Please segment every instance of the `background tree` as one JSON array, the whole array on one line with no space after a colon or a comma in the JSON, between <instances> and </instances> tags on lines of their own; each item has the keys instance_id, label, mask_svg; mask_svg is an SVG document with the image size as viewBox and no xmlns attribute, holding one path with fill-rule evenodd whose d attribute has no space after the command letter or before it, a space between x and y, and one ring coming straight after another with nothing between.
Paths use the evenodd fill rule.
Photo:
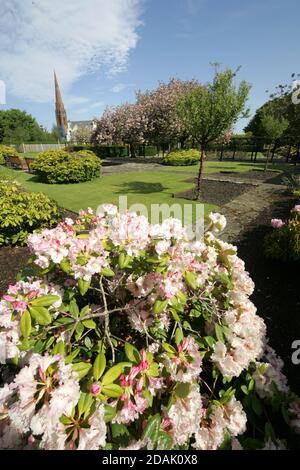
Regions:
<instances>
[{"instance_id":1,"label":"background tree","mask_svg":"<svg viewBox=\"0 0 300 470\"><path fill-rule=\"evenodd\" d=\"M178 101L177 108L178 115L182 122L187 132L200 145L200 165L198 175L195 196L197 200L200 196L205 154L208 144L216 140L229 129L231 129L240 116L246 117L248 111L244 109L251 86L246 81L242 81L238 87L235 86L234 81L237 72L227 68L224 72L216 71L212 82L204 86L200 85L185 95Z\"/></svg>"},{"instance_id":2,"label":"background tree","mask_svg":"<svg viewBox=\"0 0 300 470\"><path fill-rule=\"evenodd\" d=\"M271 148L271 144L273 144L282 136L283 132L287 129L288 125L288 120L284 118L280 118L274 115L264 113L261 118L261 123L264 134L269 141L269 145L268 147L266 160L264 170L265 171L267 170L269 159Z\"/></svg>"},{"instance_id":3,"label":"background tree","mask_svg":"<svg viewBox=\"0 0 300 470\"><path fill-rule=\"evenodd\" d=\"M101 118L97 121L97 125L92 137L92 142L97 144L116 145L128 144L130 148L130 153L131 157L135 157L136 155L137 146L145 143L145 137L148 124L148 120L142 105L138 104L130 104L126 103L114 108L106 110Z\"/></svg>"},{"instance_id":4,"label":"background tree","mask_svg":"<svg viewBox=\"0 0 300 470\"><path fill-rule=\"evenodd\" d=\"M165 147L166 145L180 142L182 148L186 140L189 136L177 112L177 103L179 99L192 90L199 86L199 82L195 80L190 80L186 81L178 79L172 78L168 83L160 82L158 87L151 91L141 92L137 92L137 103L142 109L142 114L146 117L147 121L144 138L147 142Z\"/></svg>"},{"instance_id":5,"label":"background tree","mask_svg":"<svg viewBox=\"0 0 300 470\"><path fill-rule=\"evenodd\" d=\"M89 125L82 125L84 126L79 126L75 131L71 132L71 141L74 142L82 144L87 144L91 142L92 132L92 127Z\"/></svg>"},{"instance_id":6,"label":"background tree","mask_svg":"<svg viewBox=\"0 0 300 470\"><path fill-rule=\"evenodd\" d=\"M282 134L282 136L276 141L277 146L281 146L283 151L285 152L285 147L287 148L286 159L288 161L293 148L295 152L295 162L300 156L300 105L292 99L294 91L293 81L297 75L293 74L291 76L291 83L283 85L283 84L278 85L273 93L269 94L269 100L260 107L245 128L246 132L251 132L255 140L256 140L261 144L267 143L267 138L264 134L264 128L262 124L262 117L266 114L270 114L276 116L285 118L288 122L288 125ZM275 151L275 144L272 153L272 159Z\"/></svg>"},{"instance_id":7,"label":"background tree","mask_svg":"<svg viewBox=\"0 0 300 470\"><path fill-rule=\"evenodd\" d=\"M41 126L38 123L34 117L24 111L18 109L0 110L0 142L7 144L16 144L34 142L49 142L53 141L53 136Z\"/></svg>"}]
</instances>

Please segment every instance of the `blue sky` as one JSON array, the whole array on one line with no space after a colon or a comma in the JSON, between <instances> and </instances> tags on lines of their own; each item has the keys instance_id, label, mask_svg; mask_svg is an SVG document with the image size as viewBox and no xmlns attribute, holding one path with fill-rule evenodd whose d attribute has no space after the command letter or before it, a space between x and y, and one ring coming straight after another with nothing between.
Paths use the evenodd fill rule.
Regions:
<instances>
[{"instance_id":1,"label":"blue sky","mask_svg":"<svg viewBox=\"0 0 300 470\"><path fill-rule=\"evenodd\" d=\"M22 0L2 0L0 6L0 79L5 81L7 88L7 105L0 108L18 107L32 113L40 122L50 128L54 122L53 71L55 67L70 120L88 119L101 114L106 106L134 101L135 91L154 88L160 80L166 81L171 77L186 79L195 78L204 83L212 78L211 62L219 62L222 67L241 67L239 78L248 80L252 85L249 103L252 112L267 99L266 89L273 90L278 83L288 83L292 72L299 72L300 30L299 26L300 4L298 0L76 0ZM246 121L238 123L238 129L242 129Z\"/></svg>"}]
</instances>

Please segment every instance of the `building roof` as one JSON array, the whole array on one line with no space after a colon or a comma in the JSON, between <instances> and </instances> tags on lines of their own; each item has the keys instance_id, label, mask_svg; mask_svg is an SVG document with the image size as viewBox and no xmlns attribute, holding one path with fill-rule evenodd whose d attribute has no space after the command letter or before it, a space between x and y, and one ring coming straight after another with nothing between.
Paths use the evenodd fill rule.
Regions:
<instances>
[{"instance_id":1,"label":"building roof","mask_svg":"<svg viewBox=\"0 0 300 470\"><path fill-rule=\"evenodd\" d=\"M68 121L68 124L80 126L85 125L91 125L93 121L94 120L83 120L79 121Z\"/></svg>"}]
</instances>

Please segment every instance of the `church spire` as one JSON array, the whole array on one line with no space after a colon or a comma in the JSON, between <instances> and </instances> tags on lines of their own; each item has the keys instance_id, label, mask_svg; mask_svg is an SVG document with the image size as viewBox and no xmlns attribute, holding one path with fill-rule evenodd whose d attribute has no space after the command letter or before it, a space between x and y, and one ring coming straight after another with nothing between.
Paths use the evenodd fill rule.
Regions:
<instances>
[{"instance_id":1,"label":"church spire","mask_svg":"<svg viewBox=\"0 0 300 470\"><path fill-rule=\"evenodd\" d=\"M55 107L56 121L58 129L62 137L65 138L67 134L67 129L68 125L67 116L62 99L61 94L56 75L55 71L54 70L54 74L55 96Z\"/></svg>"}]
</instances>

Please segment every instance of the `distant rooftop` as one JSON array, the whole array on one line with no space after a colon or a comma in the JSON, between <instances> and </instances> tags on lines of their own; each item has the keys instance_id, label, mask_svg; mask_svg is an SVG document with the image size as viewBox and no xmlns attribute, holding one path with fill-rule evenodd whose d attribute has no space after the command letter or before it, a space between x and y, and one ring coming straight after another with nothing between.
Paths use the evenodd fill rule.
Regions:
<instances>
[{"instance_id":1,"label":"distant rooftop","mask_svg":"<svg viewBox=\"0 0 300 470\"><path fill-rule=\"evenodd\" d=\"M92 124L93 120L83 120L79 121L68 121L69 124L73 125L77 125L79 126Z\"/></svg>"}]
</instances>

